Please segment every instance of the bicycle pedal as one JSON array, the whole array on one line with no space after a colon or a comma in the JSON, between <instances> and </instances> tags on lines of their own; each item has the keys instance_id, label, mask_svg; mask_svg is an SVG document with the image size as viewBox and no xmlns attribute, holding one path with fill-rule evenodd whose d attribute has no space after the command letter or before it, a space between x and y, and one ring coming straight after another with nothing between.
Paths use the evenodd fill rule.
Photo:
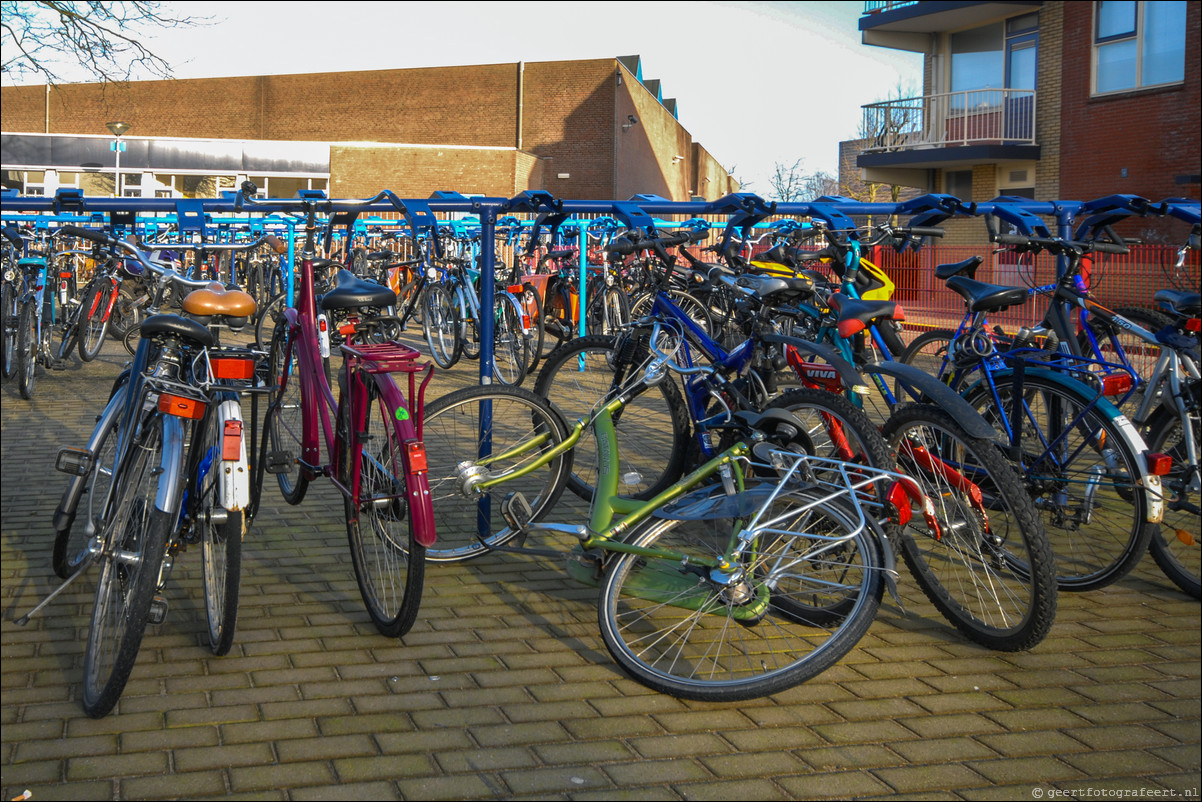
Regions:
<instances>
[{"instance_id":1,"label":"bicycle pedal","mask_svg":"<svg viewBox=\"0 0 1202 802\"><path fill-rule=\"evenodd\" d=\"M168 610L168 603L165 597L156 595L152 601L149 612L148 623L153 624L160 624L164 622L167 616Z\"/></svg>"},{"instance_id":2,"label":"bicycle pedal","mask_svg":"<svg viewBox=\"0 0 1202 802\"><path fill-rule=\"evenodd\" d=\"M66 370L70 366L70 362L63 359L53 361L50 365L50 369L58 371L61 370Z\"/></svg>"},{"instance_id":3,"label":"bicycle pedal","mask_svg":"<svg viewBox=\"0 0 1202 802\"><path fill-rule=\"evenodd\" d=\"M288 473L296 461L294 456L291 452L281 451L273 451L268 453L265 469L268 474L277 474Z\"/></svg>"},{"instance_id":4,"label":"bicycle pedal","mask_svg":"<svg viewBox=\"0 0 1202 802\"><path fill-rule=\"evenodd\" d=\"M529 503L520 491L508 493L501 503L500 510L509 527L516 532L524 533L533 517L533 511Z\"/></svg>"}]
</instances>

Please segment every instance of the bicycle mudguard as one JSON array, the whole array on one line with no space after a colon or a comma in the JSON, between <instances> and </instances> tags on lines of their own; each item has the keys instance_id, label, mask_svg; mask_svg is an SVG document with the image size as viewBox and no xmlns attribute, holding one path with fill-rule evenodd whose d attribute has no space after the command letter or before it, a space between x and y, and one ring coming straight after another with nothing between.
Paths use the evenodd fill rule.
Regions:
<instances>
[{"instance_id":1,"label":"bicycle mudguard","mask_svg":"<svg viewBox=\"0 0 1202 802\"><path fill-rule=\"evenodd\" d=\"M770 344L782 344L792 346L804 355L815 356L826 362L838 373L843 385L846 390L850 391L853 387L866 385L867 383L859 370L852 364L839 355L835 348L829 345L812 342L791 336L775 334L764 334L761 338L762 342Z\"/></svg>"},{"instance_id":2,"label":"bicycle mudguard","mask_svg":"<svg viewBox=\"0 0 1202 802\"><path fill-rule=\"evenodd\" d=\"M1025 376L1036 376L1058 385L1067 392L1077 395L1084 406L1094 406L1103 415L1113 420L1125 447L1134 458L1141 479L1137 484L1142 488L1147 500L1147 523L1158 523L1163 519L1165 498L1160 476L1149 473L1146 457L1147 445L1139 431L1127 416L1123 414L1106 398L1080 381L1059 372L1026 366ZM997 385L1012 377L1015 371L1012 367L991 372ZM983 380L975 383L964 391L966 395L982 384Z\"/></svg>"},{"instance_id":3,"label":"bicycle mudguard","mask_svg":"<svg viewBox=\"0 0 1202 802\"><path fill-rule=\"evenodd\" d=\"M240 402L231 399L221 402L218 408L217 423L220 440L220 460L214 463L214 467L220 470L219 478L221 506L227 510L244 510L249 505L251 476L247 456Z\"/></svg>"},{"instance_id":4,"label":"bicycle mudguard","mask_svg":"<svg viewBox=\"0 0 1202 802\"><path fill-rule=\"evenodd\" d=\"M403 456L406 473L405 482L409 511L412 521L415 539L423 547L433 546L436 542L436 532L428 474L425 445L417 436L415 424L402 392L394 382L376 380L376 387L386 408L393 411L392 418L404 448Z\"/></svg>"},{"instance_id":5,"label":"bicycle mudguard","mask_svg":"<svg viewBox=\"0 0 1202 802\"><path fill-rule=\"evenodd\" d=\"M885 361L864 366L866 371L891 377L909 388L916 400L928 401L935 404L948 413L965 429L966 433L975 438L992 440L997 437L997 433L978 411L946 385L933 376L912 365L890 361Z\"/></svg>"},{"instance_id":6,"label":"bicycle mudguard","mask_svg":"<svg viewBox=\"0 0 1202 802\"><path fill-rule=\"evenodd\" d=\"M56 533L69 531L73 526L79 501L83 493L90 475L73 475L53 516L53 526ZM114 392L100 417L85 447L94 456L98 446L98 441L101 433L111 426L114 418L122 412L125 394L115 387ZM93 526L90 520L86 525ZM128 377L128 370L123 375ZM127 383L121 387L128 387Z\"/></svg>"},{"instance_id":7,"label":"bicycle mudguard","mask_svg":"<svg viewBox=\"0 0 1202 802\"><path fill-rule=\"evenodd\" d=\"M179 514L185 481L184 473L185 441L184 425L180 418L173 415L161 415L163 444L160 466L165 478L158 483L155 505L157 509L174 517Z\"/></svg>"}]
</instances>

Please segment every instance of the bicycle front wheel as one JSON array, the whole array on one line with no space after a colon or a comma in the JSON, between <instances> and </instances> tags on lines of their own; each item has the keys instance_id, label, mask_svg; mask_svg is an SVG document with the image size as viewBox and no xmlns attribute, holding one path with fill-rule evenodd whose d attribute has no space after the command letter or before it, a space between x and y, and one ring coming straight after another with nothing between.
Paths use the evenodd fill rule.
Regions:
<instances>
[{"instance_id":1,"label":"bicycle front wheel","mask_svg":"<svg viewBox=\"0 0 1202 802\"><path fill-rule=\"evenodd\" d=\"M1148 434L1149 452L1168 454L1173 460L1171 472L1162 478L1166 496L1164 517L1159 527L1155 527L1148 548L1158 566L1181 590L1194 598L1202 598L1202 548L1199 544L1198 518L1199 502L1199 465L1190 463L1186 449L1185 432L1181 418L1174 412L1159 419ZM1188 415L1194 443L1202 445L1202 425L1200 421L1198 404L1202 401L1202 384L1195 382L1190 389L1192 400Z\"/></svg>"},{"instance_id":2,"label":"bicycle front wheel","mask_svg":"<svg viewBox=\"0 0 1202 802\"><path fill-rule=\"evenodd\" d=\"M93 361L101 351L108 327L108 303L111 286L106 283L93 282L86 290L81 303L79 323L80 327L79 352L81 360L85 362Z\"/></svg>"},{"instance_id":3,"label":"bicycle front wheel","mask_svg":"<svg viewBox=\"0 0 1202 802\"><path fill-rule=\"evenodd\" d=\"M901 470L915 479L933 505L940 530L936 537L918 515L901 532L902 555L915 578L935 607L969 639L993 649L1012 652L1031 648L1044 638L1054 622L1057 599L1053 553L1037 514L1017 475L990 442L969 437L950 415L929 404L899 405L882 430L888 442L897 450Z\"/></svg>"},{"instance_id":4,"label":"bicycle front wheel","mask_svg":"<svg viewBox=\"0 0 1202 802\"><path fill-rule=\"evenodd\" d=\"M299 505L307 492L309 477L301 467L300 461L303 451L303 426L304 418L299 359L299 346L286 323L276 327L271 343L268 362L271 385L275 392L264 423L268 436L278 484L285 501L291 505Z\"/></svg>"},{"instance_id":5,"label":"bicycle front wheel","mask_svg":"<svg viewBox=\"0 0 1202 802\"><path fill-rule=\"evenodd\" d=\"M27 400L32 399L35 388L40 346L36 305L36 301L28 301L21 306L18 327L19 384L20 395Z\"/></svg>"},{"instance_id":6,"label":"bicycle front wheel","mask_svg":"<svg viewBox=\"0 0 1202 802\"><path fill-rule=\"evenodd\" d=\"M656 520L631 538L630 543L653 553L612 555L601 593L598 621L605 644L617 662L638 681L655 690L683 698L711 701L738 701L777 693L802 683L832 666L857 644L873 620L882 596L882 559L878 541L847 506L812 492L780 495L767 518L773 523L757 532L730 572L702 567L727 553L736 533L736 520Z\"/></svg>"},{"instance_id":7,"label":"bicycle front wheel","mask_svg":"<svg viewBox=\"0 0 1202 802\"><path fill-rule=\"evenodd\" d=\"M1155 525L1147 522L1148 506L1138 465L1120 427L1120 415L1113 418L1091 403L1093 399L1077 395L1052 379L1028 372L1023 381L1017 419L1012 418L1015 407L1013 384L999 383L997 401L981 386L970 392L966 399L1001 430L1004 415L1012 428L1021 426L1022 437L1012 461L1040 513L1055 555L1060 590L1089 591L1111 584L1128 574L1143 556Z\"/></svg>"},{"instance_id":8,"label":"bicycle front wheel","mask_svg":"<svg viewBox=\"0 0 1202 802\"><path fill-rule=\"evenodd\" d=\"M359 453L351 453L349 446L350 412L345 393L342 405L342 465L344 484L353 492L357 489L358 503L351 495L344 499L349 545L357 581L366 609L379 632L388 637L399 637L409 631L415 622L423 591L425 548L416 541L413 518L409 510L408 481L403 443L392 418L382 400L367 396L363 420L356 422Z\"/></svg>"},{"instance_id":9,"label":"bicycle front wheel","mask_svg":"<svg viewBox=\"0 0 1202 802\"><path fill-rule=\"evenodd\" d=\"M434 514L437 525L437 545L427 549L426 559L437 562L466 560L486 552L489 546L505 544L518 534L505 523L500 506L508 494L520 491L531 507L531 520L537 521L558 501L571 468L571 451L532 471L529 464L566 439L568 432L561 415L544 400L522 388L495 385L467 387L449 394L426 406L423 433L427 456ZM475 497L464 495L463 484L481 476L514 475L493 491Z\"/></svg>"},{"instance_id":10,"label":"bicycle front wheel","mask_svg":"<svg viewBox=\"0 0 1202 802\"><path fill-rule=\"evenodd\" d=\"M147 421L138 440L132 444L117 477L119 483L103 517L99 562L101 566L85 655L83 701L84 710L90 717L99 718L110 712L121 695L133 668L148 621L166 546L177 516L155 507L160 483L179 470L181 465L167 465L163 434L163 418L156 416Z\"/></svg>"},{"instance_id":11,"label":"bicycle front wheel","mask_svg":"<svg viewBox=\"0 0 1202 802\"><path fill-rule=\"evenodd\" d=\"M419 303L425 309L422 321L424 335L435 363L441 368L449 369L457 363L462 353L463 345L456 307L447 288L441 284L428 284Z\"/></svg>"},{"instance_id":12,"label":"bicycle front wheel","mask_svg":"<svg viewBox=\"0 0 1202 802\"><path fill-rule=\"evenodd\" d=\"M496 296L493 347L493 374L500 383L516 386L521 384L526 374L527 358L526 343L520 320L520 308L515 297L507 293L498 292Z\"/></svg>"}]
</instances>

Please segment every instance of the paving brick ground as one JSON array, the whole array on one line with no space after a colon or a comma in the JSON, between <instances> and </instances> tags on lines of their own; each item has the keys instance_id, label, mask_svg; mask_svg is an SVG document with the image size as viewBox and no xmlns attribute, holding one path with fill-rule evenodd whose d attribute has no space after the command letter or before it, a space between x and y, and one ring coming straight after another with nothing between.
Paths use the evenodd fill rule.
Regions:
<instances>
[{"instance_id":1,"label":"paving brick ground","mask_svg":"<svg viewBox=\"0 0 1202 802\"><path fill-rule=\"evenodd\" d=\"M1145 561L1131 577L1101 592L1061 596L1058 620L1048 639L1031 653L1000 655L963 641L924 601L907 576L901 582L906 611L889 602L857 649L824 676L773 698L728 705L687 702L654 693L625 677L606 652L596 625L595 590L574 583L553 560L495 555L457 566L430 566L420 620L402 642L379 637L363 612L345 543L340 499L319 483L299 509L270 498L245 546L239 637L229 657L212 658L204 645L199 559L186 553L171 580L169 620L150 629L118 710L101 721L87 719L78 702L92 584L82 580L24 629L12 623L52 587L50 518L65 480L52 469L58 445L82 442L124 357L111 343L98 362L43 376L34 402L22 401L12 383L0 390L3 592L0 784L7 799L29 789L36 798L133 799L193 798L338 799L528 798L751 799L886 797L953 798L1050 798L1050 791L1197 796L1202 759L1199 609ZM435 387L446 388L471 379L464 370L456 380L438 376Z\"/></svg>"}]
</instances>

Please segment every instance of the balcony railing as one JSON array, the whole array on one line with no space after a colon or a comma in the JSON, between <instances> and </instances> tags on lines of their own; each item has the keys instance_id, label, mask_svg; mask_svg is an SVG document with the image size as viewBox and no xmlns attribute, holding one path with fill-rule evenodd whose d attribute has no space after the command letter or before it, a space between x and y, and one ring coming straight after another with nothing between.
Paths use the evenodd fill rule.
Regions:
<instances>
[{"instance_id":1,"label":"balcony railing","mask_svg":"<svg viewBox=\"0 0 1202 802\"><path fill-rule=\"evenodd\" d=\"M1035 122L1036 92L1032 90L1002 89L982 89L887 101L864 106L864 124L869 142L864 152L876 152L986 144L1035 145Z\"/></svg>"},{"instance_id":2,"label":"balcony railing","mask_svg":"<svg viewBox=\"0 0 1202 802\"><path fill-rule=\"evenodd\" d=\"M885 11L890 11L897 8L917 4L917 0L868 0L865 4L864 14L870 14Z\"/></svg>"}]
</instances>

